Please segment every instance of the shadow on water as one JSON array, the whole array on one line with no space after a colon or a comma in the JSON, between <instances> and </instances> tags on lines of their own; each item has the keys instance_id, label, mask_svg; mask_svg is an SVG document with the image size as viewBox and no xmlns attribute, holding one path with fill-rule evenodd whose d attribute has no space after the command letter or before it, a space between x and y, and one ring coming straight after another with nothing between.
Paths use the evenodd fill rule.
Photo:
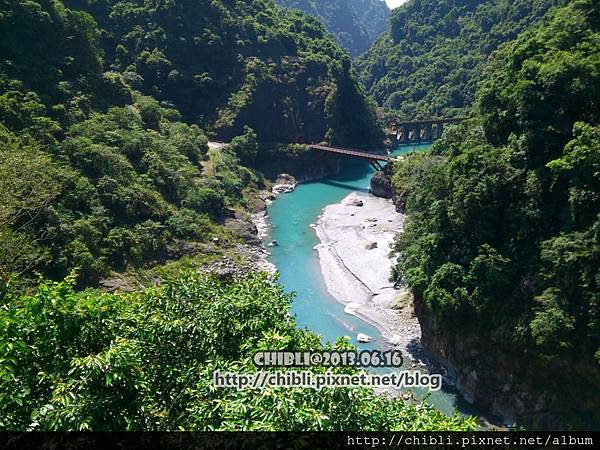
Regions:
<instances>
[{"instance_id":1,"label":"shadow on water","mask_svg":"<svg viewBox=\"0 0 600 450\"><path fill-rule=\"evenodd\" d=\"M321 180L320 182L323 184L337 187L353 192L357 191L360 192L365 193L369 193L369 188L359 187L355 185L350 184L332 180Z\"/></svg>"},{"instance_id":2,"label":"shadow on water","mask_svg":"<svg viewBox=\"0 0 600 450\"><path fill-rule=\"evenodd\" d=\"M357 159L344 159L340 161L340 170L335 176L327 178L324 181L331 179L338 181L351 181L356 182L365 176L370 174L374 171L371 166L363 160Z\"/></svg>"}]
</instances>

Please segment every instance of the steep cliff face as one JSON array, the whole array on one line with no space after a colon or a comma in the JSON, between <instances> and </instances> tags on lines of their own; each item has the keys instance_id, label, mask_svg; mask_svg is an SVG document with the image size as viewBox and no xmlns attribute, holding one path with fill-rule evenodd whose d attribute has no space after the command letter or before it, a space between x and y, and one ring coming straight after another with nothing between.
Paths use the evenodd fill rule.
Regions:
<instances>
[{"instance_id":1,"label":"steep cliff face","mask_svg":"<svg viewBox=\"0 0 600 450\"><path fill-rule=\"evenodd\" d=\"M309 0L277 0L283 7L298 9L322 21L328 30L333 33L340 44L353 56L357 56L365 52L378 37L386 31L389 12L387 5L383 0L324 0L319 1Z\"/></svg>"},{"instance_id":2,"label":"steep cliff face","mask_svg":"<svg viewBox=\"0 0 600 450\"><path fill-rule=\"evenodd\" d=\"M378 145L382 137L373 109L359 88L350 69L350 57L334 42L320 22L297 11L289 11L268 0L258 0L250 2L217 2L209 0L184 0L150 3L139 0L66 0L66 5L74 10L88 12L98 25L97 40L104 53L106 69L121 73L130 86L179 110L187 122L195 123L213 132L220 140L241 134L244 124L256 129L259 141L294 142L301 139L315 141L327 139L339 144L351 145L350 139L358 139L357 145Z\"/></svg>"},{"instance_id":3,"label":"steep cliff face","mask_svg":"<svg viewBox=\"0 0 600 450\"><path fill-rule=\"evenodd\" d=\"M482 79L484 66L491 53L502 44L515 38L519 33L536 24L551 7L564 4L567 0L520 0L508 1L486 0L410 0L391 12L389 32L384 35L364 54L357 61L356 66L363 84L379 105L396 111L402 118L409 119L417 118L462 116L469 110L473 102L478 82Z\"/></svg>"},{"instance_id":4,"label":"steep cliff face","mask_svg":"<svg viewBox=\"0 0 600 450\"><path fill-rule=\"evenodd\" d=\"M385 1L386 0L351 0L352 6L358 18L361 22L369 35L370 45L382 34L388 29L388 20L390 15L390 11Z\"/></svg>"},{"instance_id":5,"label":"steep cliff face","mask_svg":"<svg viewBox=\"0 0 600 450\"><path fill-rule=\"evenodd\" d=\"M584 377L590 370L570 366L567 362L558 365L546 364L524 357L522 348L508 346L504 349L497 346L490 346L487 338L481 335L458 333L447 331L441 332L442 328L440 324L428 310L422 298L415 296L415 312L421 327L421 341L428 354L441 363L448 371L450 378L465 400L492 415L492 419L505 425L526 424L528 429L555 429L564 427L581 408L589 409L597 407L597 395L574 399L568 395L561 395L561 384L575 377ZM561 379L550 379L553 375L562 372L570 374ZM583 422L579 427L590 427Z\"/></svg>"},{"instance_id":6,"label":"steep cliff face","mask_svg":"<svg viewBox=\"0 0 600 450\"><path fill-rule=\"evenodd\" d=\"M334 144L356 147L367 147L380 144L383 136L373 109L363 96L349 69L348 62L340 67L330 67L326 61L283 58L276 62L265 62L253 59L246 63L242 85L225 106L219 109L219 114L213 129L223 141L236 135L243 126L247 125L255 130L261 141L278 142L314 143L326 140Z\"/></svg>"},{"instance_id":7,"label":"steep cliff face","mask_svg":"<svg viewBox=\"0 0 600 450\"><path fill-rule=\"evenodd\" d=\"M242 126L247 125L256 131L263 141L282 142L317 142L323 140L327 131L326 100L334 89L334 81L328 72L327 64L316 62L305 63L291 58L283 58L277 63L269 63L258 60L252 60L247 63L244 72L243 84L237 95L232 96L227 105L219 109L219 116L215 124L215 130L221 139L226 141L232 138ZM239 101L242 96L244 101Z\"/></svg>"}]
</instances>

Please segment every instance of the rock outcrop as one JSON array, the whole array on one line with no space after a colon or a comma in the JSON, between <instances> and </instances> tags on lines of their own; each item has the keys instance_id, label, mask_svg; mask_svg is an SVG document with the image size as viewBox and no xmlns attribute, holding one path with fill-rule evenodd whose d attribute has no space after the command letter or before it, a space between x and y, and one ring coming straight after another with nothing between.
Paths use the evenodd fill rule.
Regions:
<instances>
[{"instance_id":1,"label":"rock outcrop","mask_svg":"<svg viewBox=\"0 0 600 450\"><path fill-rule=\"evenodd\" d=\"M372 337L362 333L358 333L357 338L356 338L358 342L363 343L369 343L372 339Z\"/></svg>"},{"instance_id":2,"label":"rock outcrop","mask_svg":"<svg viewBox=\"0 0 600 450\"><path fill-rule=\"evenodd\" d=\"M383 198L390 199L393 197L393 193L391 181L387 173L383 171L377 171L373 176L370 183L370 187L369 191L372 195Z\"/></svg>"},{"instance_id":3,"label":"rock outcrop","mask_svg":"<svg viewBox=\"0 0 600 450\"><path fill-rule=\"evenodd\" d=\"M295 190L297 183L296 179L292 176L284 173L284 174L279 174L272 188L272 193L275 195L279 194L292 192Z\"/></svg>"},{"instance_id":4,"label":"rock outcrop","mask_svg":"<svg viewBox=\"0 0 600 450\"><path fill-rule=\"evenodd\" d=\"M260 245L260 240L257 228L250 216L244 213L236 211L231 217L226 218L223 224L224 228L228 230L237 236L243 239L247 244Z\"/></svg>"},{"instance_id":5,"label":"rock outcrop","mask_svg":"<svg viewBox=\"0 0 600 450\"><path fill-rule=\"evenodd\" d=\"M392 198L392 200L396 208L396 211L402 214L406 214L406 202L407 196L405 192L394 192L394 194Z\"/></svg>"},{"instance_id":6,"label":"rock outcrop","mask_svg":"<svg viewBox=\"0 0 600 450\"><path fill-rule=\"evenodd\" d=\"M529 429L556 429L564 426L564 418L573 407L572 399L559 397L543 387L551 383L560 383L559 379L549 379L550 374L557 373L556 368L549 365L534 365L519 357L521 350L507 344L505 348L490 347L489 342L480 336L459 334L440 329L440 325L425 305L423 299L414 297L414 310L420 324L422 336L421 342L426 352L446 369L449 380L463 396L466 401L490 413L492 422L508 426L516 424L523 424ZM565 366L562 371L582 371L581 368ZM579 399L582 404L594 402L593 400Z\"/></svg>"}]
</instances>

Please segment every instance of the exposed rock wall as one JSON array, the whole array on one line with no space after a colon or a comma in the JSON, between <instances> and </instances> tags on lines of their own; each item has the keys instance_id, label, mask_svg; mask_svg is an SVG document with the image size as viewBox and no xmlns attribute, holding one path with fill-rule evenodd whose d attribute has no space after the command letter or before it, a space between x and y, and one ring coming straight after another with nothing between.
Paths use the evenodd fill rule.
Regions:
<instances>
[{"instance_id":1,"label":"exposed rock wall","mask_svg":"<svg viewBox=\"0 0 600 450\"><path fill-rule=\"evenodd\" d=\"M573 426L572 418L575 413L587 410L592 411L598 400L598 394L593 388L590 378L592 372L584 367L546 365L542 363L534 364L531 359L523 358L523 349L512 347L509 341L504 348L491 347L486 339L479 336L458 334L441 328L434 315L426 307L422 299L415 297L414 302L415 313L420 323L422 336L421 341L425 351L447 369L450 379L454 380L456 387L466 401L493 415L498 422L504 425L522 425L531 430L563 429L568 422ZM582 386L589 386L589 392L585 395L573 395L574 387L569 385L567 379L573 379L573 374L580 378ZM590 423L576 424L577 429L589 429Z\"/></svg>"}]
</instances>

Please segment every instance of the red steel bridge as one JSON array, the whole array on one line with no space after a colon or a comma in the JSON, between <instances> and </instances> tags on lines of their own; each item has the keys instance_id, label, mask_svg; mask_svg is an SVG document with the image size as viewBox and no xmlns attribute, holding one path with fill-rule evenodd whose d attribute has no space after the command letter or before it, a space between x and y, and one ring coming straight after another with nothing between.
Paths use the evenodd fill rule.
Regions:
<instances>
[{"instance_id":1,"label":"red steel bridge","mask_svg":"<svg viewBox=\"0 0 600 450\"><path fill-rule=\"evenodd\" d=\"M335 147L318 144L310 144L309 147L312 150L330 153L363 159L367 160L374 168L376 170L382 170L383 168L382 163L387 163L395 160L395 158L382 154L374 153L346 148Z\"/></svg>"}]
</instances>

